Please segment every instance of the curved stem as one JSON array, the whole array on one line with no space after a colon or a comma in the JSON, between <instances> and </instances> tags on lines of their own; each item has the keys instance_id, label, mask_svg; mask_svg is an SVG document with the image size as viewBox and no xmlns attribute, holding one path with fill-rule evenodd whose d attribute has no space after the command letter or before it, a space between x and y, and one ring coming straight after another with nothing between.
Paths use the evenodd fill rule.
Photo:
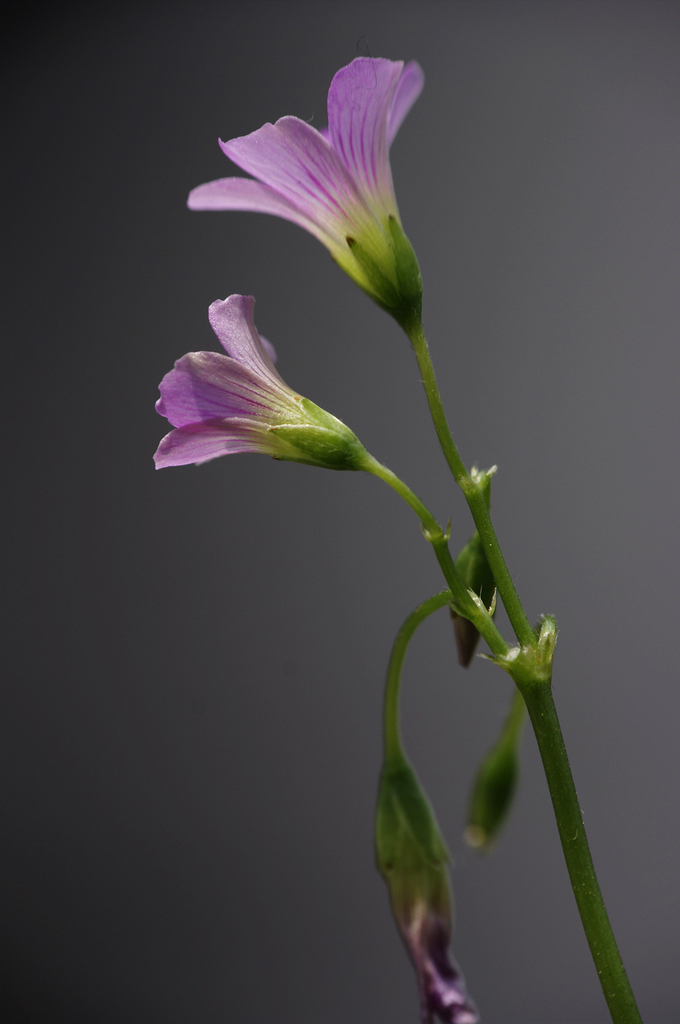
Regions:
<instances>
[{"instance_id":1,"label":"curved stem","mask_svg":"<svg viewBox=\"0 0 680 1024\"><path fill-rule=\"evenodd\" d=\"M462 460L450 432L438 388L426 338L422 327L419 323L408 332L418 363L428 404L440 445L454 477L464 494L480 537L500 595L517 638L522 646L534 646L536 639L535 634L522 605L511 577L492 524L489 511L481 488L474 482Z\"/></svg>"},{"instance_id":2,"label":"curved stem","mask_svg":"<svg viewBox=\"0 0 680 1024\"><path fill-rule=\"evenodd\" d=\"M445 590L425 601L414 610L403 623L395 639L390 657L387 674L385 693L384 716L384 729L385 761L403 759L403 750L401 741L399 711L399 695L401 675L406 651L413 635L420 624L431 614L451 602L452 596L450 590Z\"/></svg>"},{"instance_id":3,"label":"curved stem","mask_svg":"<svg viewBox=\"0 0 680 1024\"><path fill-rule=\"evenodd\" d=\"M641 1017L616 943L595 872L576 791L550 686L546 684L523 686L521 690L534 729L552 800L562 847L582 923L610 1013L614 1024L641 1024Z\"/></svg>"}]
</instances>

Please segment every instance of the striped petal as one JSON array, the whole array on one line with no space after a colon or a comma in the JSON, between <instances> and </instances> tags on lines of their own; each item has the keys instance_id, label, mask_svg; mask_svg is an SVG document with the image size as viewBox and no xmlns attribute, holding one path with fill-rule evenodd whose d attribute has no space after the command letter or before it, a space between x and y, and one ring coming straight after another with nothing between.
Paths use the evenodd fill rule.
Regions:
<instances>
[{"instance_id":1,"label":"striped petal","mask_svg":"<svg viewBox=\"0 0 680 1024\"><path fill-rule=\"evenodd\" d=\"M387 120L387 143L390 147L404 119L422 91L424 84L424 74L417 62L411 61L404 67L394 92Z\"/></svg>"},{"instance_id":2,"label":"striped petal","mask_svg":"<svg viewBox=\"0 0 680 1024\"><path fill-rule=\"evenodd\" d=\"M336 235L332 234L270 186L248 178L230 177L213 181L199 186L191 191L188 198L188 205L190 209L198 211L244 211L271 214L295 223L316 237L329 248L337 242Z\"/></svg>"},{"instance_id":3,"label":"striped petal","mask_svg":"<svg viewBox=\"0 0 680 1024\"><path fill-rule=\"evenodd\" d=\"M235 294L224 300L216 300L209 308L209 321L222 346L230 357L270 381L274 387L281 386L288 390L273 365L273 346L260 337L254 323L254 297Z\"/></svg>"},{"instance_id":4,"label":"striped petal","mask_svg":"<svg viewBox=\"0 0 680 1024\"><path fill-rule=\"evenodd\" d=\"M387 131L388 119L394 94L403 69L403 62L394 62L382 59L357 58L351 64L337 72L332 81L328 97L328 126L333 147L342 158L350 173L384 216L397 213L388 153Z\"/></svg>"},{"instance_id":5,"label":"striped petal","mask_svg":"<svg viewBox=\"0 0 680 1024\"><path fill-rule=\"evenodd\" d=\"M315 128L295 117L285 116L274 124L266 124L251 134L220 144L224 152L233 162L272 189L292 208L315 225L326 237L343 246L348 233L359 233L375 224L375 219L362 194L360 186L345 163L327 140Z\"/></svg>"},{"instance_id":6,"label":"striped petal","mask_svg":"<svg viewBox=\"0 0 680 1024\"><path fill-rule=\"evenodd\" d=\"M275 455L279 449L275 436L249 422L235 420L213 423L196 423L175 429L162 439L154 456L156 469L191 464L200 464L224 455L248 452Z\"/></svg>"}]
</instances>

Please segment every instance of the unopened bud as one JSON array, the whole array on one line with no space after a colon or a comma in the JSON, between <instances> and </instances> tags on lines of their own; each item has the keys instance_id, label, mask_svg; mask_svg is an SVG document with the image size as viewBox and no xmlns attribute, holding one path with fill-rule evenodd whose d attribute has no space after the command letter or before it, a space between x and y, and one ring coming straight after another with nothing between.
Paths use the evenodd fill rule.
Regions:
<instances>
[{"instance_id":1,"label":"unopened bud","mask_svg":"<svg viewBox=\"0 0 680 1024\"><path fill-rule=\"evenodd\" d=\"M421 996L422 1020L432 1022L436 1018L444 1024L476 1024L478 1016L475 1006L467 994L461 973L449 950L451 931L451 897L448 875L448 853L431 808L410 765L402 757L386 763L381 774L376 819L376 857L378 867L389 888L392 910L402 938L416 970Z\"/></svg>"},{"instance_id":2,"label":"unopened bud","mask_svg":"<svg viewBox=\"0 0 680 1024\"><path fill-rule=\"evenodd\" d=\"M524 717L524 703L520 693L515 693L512 707L499 737L482 762L473 783L468 810L468 822L465 832L465 838L469 845L486 851L492 846L509 814L519 778L519 745Z\"/></svg>"}]
</instances>

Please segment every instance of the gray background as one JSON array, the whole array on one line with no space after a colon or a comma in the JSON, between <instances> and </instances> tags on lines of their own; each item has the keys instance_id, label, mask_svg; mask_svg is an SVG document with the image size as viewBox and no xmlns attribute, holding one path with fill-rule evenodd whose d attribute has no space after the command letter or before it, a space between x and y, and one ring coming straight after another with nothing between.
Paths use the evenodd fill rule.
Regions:
<instances>
[{"instance_id":1,"label":"gray background","mask_svg":"<svg viewBox=\"0 0 680 1024\"><path fill-rule=\"evenodd\" d=\"M5 1019L12 1024L279 1022L283 1024L412 1024L418 1017L415 986L372 861L372 815L380 752L381 688L392 635L413 606L442 585L411 512L374 479L241 456L155 474L150 458L167 425L154 412L157 382L185 350L217 347L205 315L210 301L236 291L255 294L257 326L278 346L280 371L292 386L350 423L371 451L407 479L463 544L471 527L436 446L413 359L397 327L339 272L318 242L290 224L253 214L191 214L184 205L190 187L232 171L216 144L290 112L322 126L331 75L358 54L420 60L427 85L392 149L401 216L422 264L427 328L453 430L466 461L501 466L493 491L496 526L530 617L553 611L560 626L554 688L604 894L646 1022L668 1024L680 1019L677 968L680 928L678 865L678 354L680 239L680 4L409 1L398 3L148 3L27 8L8 25L3 66L3 364L7 590L3 729ZM532 736L525 738L522 786L513 817L494 855L479 859L461 840L469 780L505 714L511 683L488 662L458 669L445 613L426 623L410 650L404 683L405 737L455 857L456 953L487 1024L596 1024L607 1015L573 904Z\"/></svg>"}]
</instances>

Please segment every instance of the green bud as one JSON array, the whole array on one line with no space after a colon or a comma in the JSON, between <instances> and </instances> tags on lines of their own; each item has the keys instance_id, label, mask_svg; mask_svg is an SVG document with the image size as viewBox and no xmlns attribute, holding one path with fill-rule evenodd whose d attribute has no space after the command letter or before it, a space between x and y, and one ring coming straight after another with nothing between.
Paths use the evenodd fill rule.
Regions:
<instances>
[{"instance_id":1,"label":"green bud","mask_svg":"<svg viewBox=\"0 0 680 1024\"><path fill-rule=\"evenodd\" d=\"M524 703L520 695L516 693L508 717L496 742L481 763L474 781L470 797L465 838L469 845L485 850L491 848L508 816L516 790L519 776L519 746L524 718Z\"/></svg>"},{"instance_id":2,"label":"green bud","mask_svg":"<svg viewBox=\"0 0 680 1024\"><path fill-rule=\"evenodd\" d=\"M430 887L441 886L440 875L448 863L448 853L437 824L434 814L413 770L406 760L399 758L385 763L380 777L376 817L376 855L378 868L393 892L407 887L415 895L419 888L424 889L421 895L426 896Z\"/></svg>"},{"instance_id":3,"label":"green bud","mask_svg":"<svg viewBox=\"0 0 680 1024\"><path fill-rule=\"evenodd\" d=\"M506 744L500 744L489 752L480 767L474 782L471 796L465 837L470 846L488 849L496 837L508 814L516 788L519 770L517 752L513 746Z\"/></svg>"},{"instance_id":4,"label":"green bud","mask_svg":"<svg viewBox=\"0 0 680 1024\"><path fill-rule=\"evenodd\" d=\"M447 871L448 853L431 808L410 765L404 759L397 762L391 761L384 765L379 786L375 834L377 867L389 887L393 913L402 933L407 930L412 916L418 907L426 907L448 918L450 903L450 896Z\"/></svg>"},{"instance_id":5,"label":"green bud","mask_svg":"<svg viewBox=\"0 0 680 1024\"><path fill-rule=\"evenodd\" d=\"M479 535L476 530L455 560L456 570L467 587L475 592L482 600L487 608L491 611L495 594L495 582ZM479 638L479 633L474 624L451 610L451 616L453 621L459 662L463 667L468 667L472 660ZM490 507L490 494L491 476L496 472L496 466L487 471L480 471L474 466L471 472L472 479L482 487L487 506Z\"/></svg>"}]
</instances>

